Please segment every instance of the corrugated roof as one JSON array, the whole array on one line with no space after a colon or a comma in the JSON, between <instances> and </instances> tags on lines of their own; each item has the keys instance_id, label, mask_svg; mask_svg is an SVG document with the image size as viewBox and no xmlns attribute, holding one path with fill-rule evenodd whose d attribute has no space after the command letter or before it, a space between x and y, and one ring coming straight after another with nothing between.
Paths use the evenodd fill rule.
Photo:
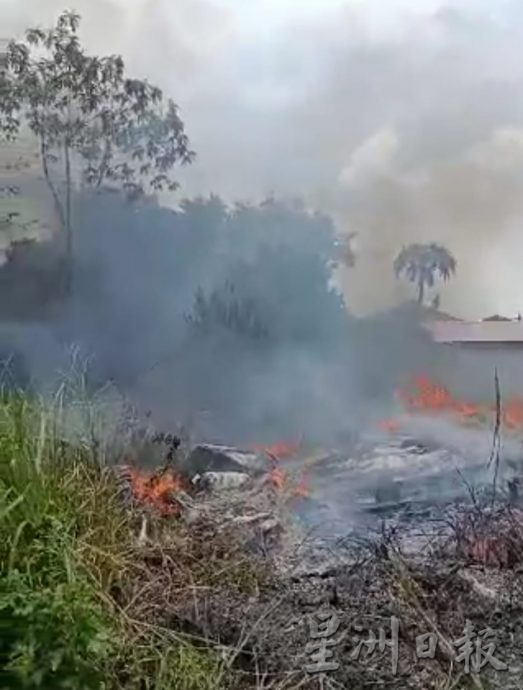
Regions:
<instances>
[{"instance_id":1,"label":"corrugated roof","mask_svg":"<svg viewBox=\"0 0 523 690\"><path fill-rule=\"evenodd\" d=\"M488 321L476 322L454 321L431 321L424 324L427 329L431 334L435 342L442 343L523 343L523 321Z\"/></svg>"}]
</instances>

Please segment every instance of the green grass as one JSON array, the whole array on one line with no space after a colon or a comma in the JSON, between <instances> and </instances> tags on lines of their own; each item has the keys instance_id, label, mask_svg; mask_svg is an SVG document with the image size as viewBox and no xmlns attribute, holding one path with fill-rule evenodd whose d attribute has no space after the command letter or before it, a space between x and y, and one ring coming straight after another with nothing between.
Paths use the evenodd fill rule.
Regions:
<instances>
[{"instance_id":1,"label":"green grass","mask_svg":"<svg viewBox=\"0 0 523 690\"><path fill-rule=\"evenodd\" d=\"M119 594L128 590L136 567L136 548L132 538L131 517L121 504L112 475L100 466L91 452L62 442L55 430L58 411L20 395L0 396L0 690L36 689L125 690L206 690L217 687L215 680L223 675L219 657L212 650L194 647L175 634L140 625L128 617Z\"/></svg>"}]
</instances>

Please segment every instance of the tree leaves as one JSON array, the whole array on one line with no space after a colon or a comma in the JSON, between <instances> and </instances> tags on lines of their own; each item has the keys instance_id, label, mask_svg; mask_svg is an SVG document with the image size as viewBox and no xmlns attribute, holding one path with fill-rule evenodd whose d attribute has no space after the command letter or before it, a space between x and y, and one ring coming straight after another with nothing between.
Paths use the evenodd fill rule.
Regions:
<instances>
[{"instance_id":1,"label":"tree leaves","mask_svg":"<svg viewBox=\"0 0 523 690\"><path fill-rule=\"evenodd\" d=\"M456 271L457 262L449 251L444 247L435 243L429 245L413 244L403 248L396 258L393 265L394 271L397 277L404 274L410 282L417 283L420 288L420 294L422 294L424 286L433 287L438 274L443 280L448 280Z\"/></svg>"},{"instance_id":2,"label":"tree leaves","mask_svg":"<svg viewBox=\"0 0 523 690\"><path fill-rule=\"evenodd\" d=\"M66 10L52 29L32 28L26 32L26 41L9 43L7 55L7 69L0 81L0 134L12 140L19 134L22 124L26 124L39 140L47 181L58 190L63 188L65 171L62 165L66 149L73 156L76 170L80 170L81 182L98 188L108 181L124 189L159 191L178 187L172 173L177 164L189 164L194 158L177 106L170 99L165 104L162 90L146 81L126 77L123 58L115 55L101 57L87 55L79 39L80 14Z\"/></svg>"}]
</instances>

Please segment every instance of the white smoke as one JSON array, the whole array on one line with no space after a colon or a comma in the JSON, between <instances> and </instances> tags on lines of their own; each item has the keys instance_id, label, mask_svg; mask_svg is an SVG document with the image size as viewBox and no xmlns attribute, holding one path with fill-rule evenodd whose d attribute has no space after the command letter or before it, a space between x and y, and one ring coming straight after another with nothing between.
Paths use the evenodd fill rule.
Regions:
<instances>
[{"instance_id":1,"label":"white smoke","mask_svg":"<svg viewBox=\"0 0 523 690\"><path fill-rule=\"evenodd\" d=\"M359 265L342 278L350 304L357 313L377 309L405 298L411 291L392 276L391 261L404 242L433 240L448 245L458 260L458 278L441 290L443 308L465 316L481 316L493 311L514 314L523 309L518 258L523 248L518 229L522 221L523 137L523 65L520 56L523 33L523 9L519 0L468 0L458 4L443 0L249 0L147 0L76 0L74 4L84 17L83 34L90 51L124 54L131 72L157 83L177 100L199 159L182 177L184 193L216 192L229 198L262 196L268 193L305 197L310 203L334 213L342 232L358 231ZM9 35L35 23L50 24L63 7L63 0L0 0L0 31Z\"/></svg>"}]
</instances>

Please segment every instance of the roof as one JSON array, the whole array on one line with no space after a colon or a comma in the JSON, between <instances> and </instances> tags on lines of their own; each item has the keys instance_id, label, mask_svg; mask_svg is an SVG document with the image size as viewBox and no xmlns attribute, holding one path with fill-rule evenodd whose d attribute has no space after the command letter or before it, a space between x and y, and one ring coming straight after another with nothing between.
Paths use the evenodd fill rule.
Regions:
<instances>
[{"instance_id":1,"label":"roof","mask_svg":"<svg viewBox=\"0 0 523 690\"><path fill-rule=\"evenodd\" d=\"M493 315L483 319L483 321L488 321L486 322L495 321L499 321L510 322L511 320L510 318L496 314L494 315Z\"/></svg>"},{"instance_id":2,"label":"roof","mask_svg":"<svg viewBox=\"0 0 523 690\"><path fill-rule=\"evenodd\" d=\"M442 343L523 343L523 321L485 321L477 322L455 321L437 321L425 322L424 326L431 334L435 342Z\"/></svg>"},{"instance_id":3,"label":"roof","mask_svg":"<svg viewBox=\"0 0 523 690\"><path fill-rule=\"evenodd\" d=\"M442 311L435 309L432 307L425 307L424 310L429 318L436 321L460 321L460 319L452 315Z\"/></svg>"}]
</instances>

